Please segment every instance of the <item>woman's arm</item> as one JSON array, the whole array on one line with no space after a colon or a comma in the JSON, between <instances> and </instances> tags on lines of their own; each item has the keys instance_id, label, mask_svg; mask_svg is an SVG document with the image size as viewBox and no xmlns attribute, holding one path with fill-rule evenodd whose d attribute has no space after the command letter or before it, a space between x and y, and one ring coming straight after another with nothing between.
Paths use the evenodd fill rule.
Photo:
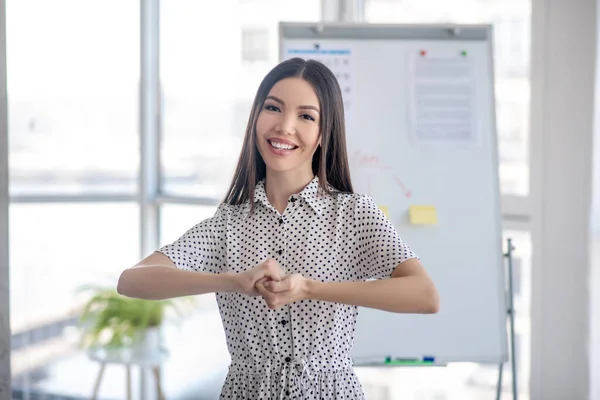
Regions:
<instances>
[{"instance_id":1,"label":"woman's arm","mask_svg":"<svg viewBox=\"0 0 600 400\"><path fill-rule=\"evenodd\" d=\"M125 296L150 300L156 300L215 292L223 292L234 291L236 287L233 276L229 274L218 274L179 270L170 258L159 252L154 252L134 266L122 272L119 278L117 288L118 293Z\"/></svg>"},{"instance_id":2,"label":"woman's arm","mask_svg":"<svg viewBox=\"0 0 600 400\"><path fill-rule=\"evenodd\" d=\"M439 309L439 295L435 286L418 259L414 258L400 263L395 269L390 278L363 282L322 282L311 280L306 280L306 298L311 299L372 308L399 313L421 313L426 314L437 313Z\"/></svg>"},{"instance_id":3,"label":"woman's arm","mask_svg":"<svg viewBox=\"0 0 600 400\"><path fill-rule=\"evenodd\" d=\"M317 300L372 308L399 313L421 313L425 314L436 313L439 309L439 296L435 286L418 259L412 258L401 263L396 267L390 278L372 281L346 282L322 282L306 279L299 275L291 275L278 282L262 282L257 285L257 289L265 299L269 307L275 309L287 304L300 300Z\"/></svg>"},{"instance_id":4,"label":"woman's arm","mask_svg":"<svg viewBox=\"0 0 600 400\"><path fill-rule=\"evenodd\" d=\"M252 296L258 295L254 286L258 280L266 278L279 281L283 276L283 270L275 260L269 259L255 267L240 273L216 273L185 271L178 269L170 258L159 252L154 252L134 266L122 272L117 285L117 292L125 296L150 300L156 300L218 292L237 292Z\"/></svg>"}]
</instances>

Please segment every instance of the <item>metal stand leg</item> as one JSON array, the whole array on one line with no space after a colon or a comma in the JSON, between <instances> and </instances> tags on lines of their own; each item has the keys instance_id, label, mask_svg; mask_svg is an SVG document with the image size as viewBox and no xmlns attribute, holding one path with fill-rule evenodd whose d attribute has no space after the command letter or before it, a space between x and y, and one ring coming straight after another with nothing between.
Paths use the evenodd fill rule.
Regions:
<instances>
[{"instance_id":1,"label":"metal stand leg","mask_svg":"<svg viewBox=\"0 0 600 400\"><path fill-rule=\"evenodd\" d=\"M516 355L515 344L514 321L513 293L513 273L512 256L514 248L512 244L512 240L508 237L507 241L508 247L507 253L504 254L508 261L508 291L507 295L508 299L507 314L509 319L510 333L510 359L512 370L512 396L513 400L518 400L517 380ZM496 396L496 400L500 400L502 389L503 367L503 363L499 363L499 371Z\"/></svg>"},{"instance_id":2,"label":"metal stand leg","mask_svg":"<svg viewBox=\"0 0 600 400\"><path fill-rule=\"evenodd\" d=\"M503 368L503 363L500 363L499 366L498 379L496 395L496 400L500 400L501 398L502 388Z\"/></svg>"}]
</instances>

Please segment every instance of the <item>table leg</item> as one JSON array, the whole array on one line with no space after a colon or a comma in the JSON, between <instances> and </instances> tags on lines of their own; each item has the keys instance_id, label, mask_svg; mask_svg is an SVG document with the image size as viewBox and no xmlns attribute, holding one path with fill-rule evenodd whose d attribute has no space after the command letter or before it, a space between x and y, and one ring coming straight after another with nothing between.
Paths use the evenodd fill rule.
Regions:
<instances>
[{"instance_id":1,"label":"table leg","mask_svg":"<svg viewBox=\"0 0 600 400\"><path fill-rule=\"evenodd\" d=\"M91 399L95 400L97 399L100 385L102 379L106 364L105 363L101 363L99 372L98 373L94 387L93 394Z\"/></svg>"},{"instance_id":2,"label":"table leg","mask_svg":"<svg viewBox=\"0 0 600 400\"><path fill-rule=\"evenodd\" d=\"M132 400L132 396L131 377L131 365L127 364L126 367L126 384L127 396L127 400Z\"/></svg>"},{"instance_id":3,"label":"table leg","mask_svg":"<svg viewBox=\"0 0 600 400\"><path fill-rule=\"evenodd\" d=\"M146 368L142 366L139 367L140 373L140 397L141 399L145 399L147 398L146 393Z\"/></svg>"},{"instance_id":4,"label":"table leg","mask_svg":"<svg viewBox=\"0 0 600 400\"><path fill-rule=\"evenodd\" d=\"M160 367L154 367L153 370L155 378L157 396L159 400L165 400L164 395L162 391L161 380Z\"/></svg>"}]
</instances>

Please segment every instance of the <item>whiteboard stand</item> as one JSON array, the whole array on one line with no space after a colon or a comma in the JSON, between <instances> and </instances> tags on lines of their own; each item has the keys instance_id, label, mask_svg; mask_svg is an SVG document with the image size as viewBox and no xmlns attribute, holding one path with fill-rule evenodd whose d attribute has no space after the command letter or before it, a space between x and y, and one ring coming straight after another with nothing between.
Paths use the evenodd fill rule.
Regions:
<instances>
[{"instance_id":1,"label":"whiteboard stand","mask_svg":"<svg viewBox=\"0 0 600 400\"><path fill-rule=\"evenodd\" d=\"M513 400L517 400L518 398L517 386L516 357L515 345L514 322L513 289L513 271L512 256L514 248L512 244L512 239L508 238L507 241L507 252L503 255L508 261L508 291L507 295L508 299L507 314L510 326L510 358L512 370L512 390ZM504 362L499 362L499 370L497 387L496 400L500 400L502 389L503 367Z\"/></svg>"}]
</instances>

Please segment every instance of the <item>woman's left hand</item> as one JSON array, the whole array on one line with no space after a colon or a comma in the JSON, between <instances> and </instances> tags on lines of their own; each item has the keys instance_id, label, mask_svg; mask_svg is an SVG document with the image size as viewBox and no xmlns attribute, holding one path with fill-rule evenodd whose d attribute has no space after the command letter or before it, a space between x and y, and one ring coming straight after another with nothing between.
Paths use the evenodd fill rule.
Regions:
<instances>
[{"instance_id":1,"label":"woman's left hand","mask_svg":"<svg viewBox=\"0 0 600 400\"><path fill-rule=\"evenodd\" d=\"M274 310L283 307L284 305L308 298L308 280L299 274L287 275L284 279L277 281L263 279L258 281L255 286L257 290L265 300L269 308Z\"/></svg>"}]
</instances>

